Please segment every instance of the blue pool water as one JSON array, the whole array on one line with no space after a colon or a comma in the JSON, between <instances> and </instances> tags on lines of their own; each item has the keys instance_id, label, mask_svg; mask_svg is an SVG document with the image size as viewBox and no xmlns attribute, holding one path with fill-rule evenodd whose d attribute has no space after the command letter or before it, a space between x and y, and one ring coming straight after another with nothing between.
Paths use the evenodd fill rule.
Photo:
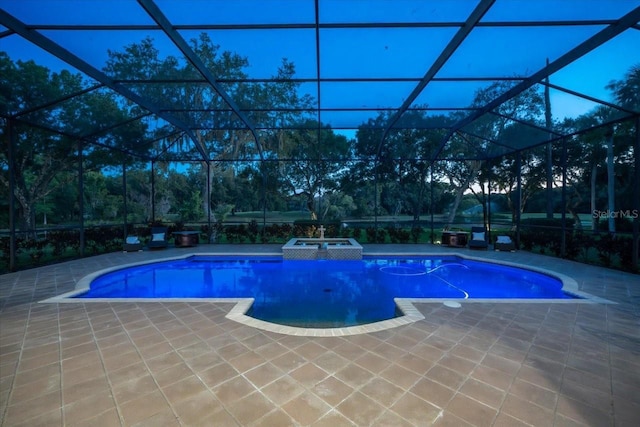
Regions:
<instances>
[{"instance_id":1,"label":"blue pool water","mask_svg":"<svg viewBox=\"0 0 640 427\"><path fill-rule=\"evenodd\" d=\"M94 279L88 292L75 296L82 298L229 298L252 297L256 300L247 314L256 318L280 324L314 327L343 327L385 320L398 316L393 298L547 298L554 299L573 298L563 292L561 280L537 272L489 263L478 262L457 257L366 257L362 260L346 261L317 260L310 261L288 260L272 257L253 257L240 259L208 256L193 256L185 259L144 265L111 272Z\"/></svg>"}]
</instances>

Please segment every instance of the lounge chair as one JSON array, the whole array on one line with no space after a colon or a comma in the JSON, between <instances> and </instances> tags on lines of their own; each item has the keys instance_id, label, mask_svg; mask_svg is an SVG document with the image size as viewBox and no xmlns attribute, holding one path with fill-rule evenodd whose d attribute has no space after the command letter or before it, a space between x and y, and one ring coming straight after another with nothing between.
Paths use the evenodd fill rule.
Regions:
<instances>
[{"instance_id":1,"label":"lounge chair","mask_svg":"<svg viewBox=\"0 0 640 427\"><path fill-rule=\"evenodd\" d=\"M168 233L167 227L151 227L151 239L146 246L150 249L162 249L168 247L168 240L167 231Z\"/></svg>"},{"instance_id":2,"label":"lounge chair","mask_svg":"<svg viewBox=\"0 0 640 427\"><path fill-rule=\"evenodd\" d=\"M515 244L508 235L501 235L497 236L496 241L494 245L494 249L497 251L506 251L515 252L516 249Z\"/></svg>"},{"instance_id":3,"label":"lounge chair","mask_svg":"<svg viewBox=\"0 0 640 427\"><path fill-rule=\"evenodd\" d=\"M142 251L143 249L143 244L136 235L130 235L125 238L125 241L123 245L123 252L129 252Z\"/></svg>"},{"instance_id":4,"label":"lounge chair","mask_svg":"<svg viewBox=\"0 0 640 427\"><path fill-rule=\"evenodd\" d=\"M467 246L471 249L488 249L488 242L486 229L483 227L476 227L472 227L470 239Z\"/></svg>"}]
</instances>

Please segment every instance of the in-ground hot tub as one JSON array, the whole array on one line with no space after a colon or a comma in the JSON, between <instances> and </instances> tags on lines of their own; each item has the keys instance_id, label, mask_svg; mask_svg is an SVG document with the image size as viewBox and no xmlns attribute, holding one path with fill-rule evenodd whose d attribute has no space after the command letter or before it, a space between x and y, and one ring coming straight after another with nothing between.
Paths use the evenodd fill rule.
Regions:
<instances>
[{"instance_id":1,"label":"in-ground hot tub","mask_svg":"<svg viewBox=\"0 0 640 427\"><path fill-rule=\"evenodd\" d=\"M292 238L282 247L283 259L288 260L309 260L318 259L341 260L358 260L362 259L362 247L355 239L349 238Z\"/></svg>"}]
</instances>

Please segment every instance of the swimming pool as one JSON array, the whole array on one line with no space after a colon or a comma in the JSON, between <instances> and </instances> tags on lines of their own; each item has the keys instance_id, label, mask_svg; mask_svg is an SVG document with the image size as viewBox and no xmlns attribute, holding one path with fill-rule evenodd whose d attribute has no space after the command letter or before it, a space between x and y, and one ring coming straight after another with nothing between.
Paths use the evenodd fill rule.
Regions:
<instances>
[{"instance_id":1,"label":"swimming pool","mask_svg":"<svg viewBox=\"0 0 640 427\"><path fill-rule=\"evenodd\" d=\"M562 299L575 298L561 291L563 284L559 279L533 271L452 256L403 256L365 257L361 260L294 260L284 260L280 257L245 257L240 259L221 256L197 256L136 266L106 273L93 280L88 291L75 295L76 298L254 298L253 303L246 314L254 318L279 324L304 327L327 328L360 325L393 318L400 315L393 298L505 299Z\"/></svg>"}]
</instances>

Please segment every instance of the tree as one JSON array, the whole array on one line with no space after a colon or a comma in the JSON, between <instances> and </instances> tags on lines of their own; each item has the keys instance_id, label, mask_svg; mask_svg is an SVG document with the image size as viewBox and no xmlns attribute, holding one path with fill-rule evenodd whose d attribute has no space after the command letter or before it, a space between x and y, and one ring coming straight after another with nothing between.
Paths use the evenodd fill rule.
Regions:
<instances>
[{"instance_id":1,"label":"tree","mask_svg":"<svg viewBox=\"0 0 640 427\"><path fill-rule=\"evenodd\" d=\"M307 207L313 220L319 219L315 201L317 197L322 199L323 194L335 191L341 174L345 172L343 166L350 157L350 146L346 137L341 135L336 135L329 126L320 127L316 122L307 122L301 127L308 130L289 131L283 139L283 145L279 153L281 157L282 175L281 182L289 195L297 195L305 197Z\"/></svg>"},{"instance_id":2,"label":"tree","mask_svg":"<svg viewBox=\"0 0 640 427\"><path fill-rule=\"evenodd\" d=\"M324 198L323 211L320 216L330 220L340 220L351 215L351 214L356 208L355 204L352 197L339 191L334 192L329 194Z\"/></svg>"},{"instance_id":3,"label":"tree","mask_svg":"<svg viewBox=\"0 0 640 427\"><path fill-rule=\"evenodd\" d=\"M581 189L589 192L589 208L592 214L592 230L598 230L598 210L613 212L616 206L624 206L629 200L633 200L630 179L631 173L624 172L626 168L630 168L634 158L632 147L635 129L632 121L621 122L611 126L601 127L602 124L611 123L621 116L611 107L600 106L574 119L566 119L558 125L561 132L571 134L580 129L595 128L579 134L567 141L568 157L567 182L573 193L574 205L580 203L582 197L578 194ZM612 91L616 104L628 109L638 109L640 105L640 95L636 92L640 84L640 65L635 65L627 72L623 80L613 80L606 88ZM607 225L609 232L614 232L616 227L614 215L609 215ZM598 191L598 182L607 182L606 190ZM575 216L571 206L566 207Z\"/></svg>"},{"instance_id":4,"label":"tree","mask_svg":"<svg viewBox=\"0 0 640 427\"><path fill-rule=\"evenodd\" d=\"M636 64L630 68L625 75L623 80L614 80L606 87L613 92L614 98L618 104L629 110L640 111L640 64ZM618 135L618 142L615 146L622 146L623 150L623 161L626 157L627 162L635 160L635 169L640 164L637 159L640 153L632 149L635 136L637 139L638 125L629 121L625 124L618 124L614 128ZM615 195L613 187L613 170L608 173L609 180L608 191L608 197L610 201ZM613 153L614 137L612 134L609 141L611 147L608 151L608 158L613 159ZM640 242L639 244L636 238L634 245L634 260L637 262ZM612 225L613 218L610 218L609 225L610 232L615 230L615 224ZM636 217L635 222L636 234L638 230L638 221ZM632 208L637 208L638 204L637 199ZM608 163L608 168L613 169L612 165ZM638 169L634 173L639 174Z\"/></svg>"},{"instance_id":5,"label":"tree","mask_svg":"<svg viewBox=\"0 0 640 427\"><path fill-rule=\"evenodd\" d=\"M5 120L2 132L3 143L0 158L1 169L0 184L9 188L8 149L9 145L7 127L11 124L16 135L13 148L15 156L13 167L15 179L14 195L17 201L20 217L19 228L33 232L35 224L35 206L49 196L58 188L67 186L76 181L80 150L83 154L84 167L88 170L112 163L115 156L105 154L104 150L90 144L107 139L111 145L117 148L141 139L145 129L141 124L131 124L106 130L101 134L96 133L107 119L117 123L125 121L128 117L110 91L95 90L65 99L87 88L90 83L84 81L80 74L73 74L66 70L56 73L31 61L14 63L6 54L0 52L0 87L7 88L6 95L0 99L0 113L6 117L28 110L32 111L13 120L12 124ZM92 136L85 139L68 137L72 134ZM30 122L38 123L41 127L29 126ZM22 120L28 121L24 126Z\"/></svg>"},{"instance_id":6,"label":"tree","mask_svg":"<svg viewBox=\"0 0 640 427\"><path fill-rule=\"evenodd\" d=\"M32 231L35 226L35 204L46 197L53 190L48 186L60 172L69 171L77 164L76 155L77 144L66 137L32 127L23 126L14 121L12 130L16 136L13 148L15 157L13 163L15 183L14 193L20 213L19 227L26 231ZM67 72L56 74L43 67L37 65L32 61L15 63L4 53L0 53L0 86L9 89L0 107L2 115L11 115L23 110L32 108L45 104L48 100L62 97L66 93L81 89L82 85L78 76L74 76ZM9 188L9 166L8 162L9 134L8 130L9 122L5 120L2 135L3 143L0 158L2 169L0 176L0 183ZM43 124L53 126L53 118L41 112L36 112L31 117Z\"/></svg>"},{"instance_id":7,"label":"tree","mask_svg":"<svg viewBox=\"0 0 640 427\"><path fill-rule=\"evenodd\" d=\"M636 64L629 69L622 80L613 80L607 85L607 89L613 92L614 98L618 104L627 109L638 111L640 108L640 64Z\"/></svg>"},{"instance_id":8,"label":"tree","mask_svg":"<svg viewBox=\"0 0 640 427\"><path fill-rule=\"evenodd\" d=\"M235 166L240 161L250 162L257 173L265 170L260 164L260 146L265 147L262 156L267 157L276 157L285 131L264 131L256 136L223 99L213 86L207 83L195 84L191 80L203 78L190 63L185 63L172 56L162 58L152 39L147 38L128 46L121 52L110 51L105 72L117 79L141 79L147 80L172 78L186 83L164 84L141 84L135 88L137 92L156 103L166 105L176 111L174 115L191 127L194 142L184 133L176 137L159 138L154 150L157 158L166 157L174 153L200 160L199 172L205 179L199 180L201 187L201 203L205 216L209 215L213 206L234 201L221 199L220 195L230 196L234 191L220 192L220 184L224 182L233 188L240 169ZM189 41L190 48L203 60L205 66L216 79L225 81L217 84L241 109L254 110L247 115L251 122L268 129L285 128L303 116L304 109L314 101L308 96L298 95L299 84L291 81L295 73L295 65L284 58L274 77L278 83L239 83L248 77L244 71L249 65L248 59L235 53L220 50L220 46L213 43L208 34L203 32ZM156 130L157 136L170 135L173 127L165 124ZM204 159L197 153L195 144L203 146L209 159ZM179 111L190 109L188 113Z\"/></svg>"},{"instance_id":9,"label":"tree","mask_svg":"<svg viewBox=\"0 0 640 427\"><path fill-rule=\"evenodd\" d=\"M152 205L151 200L152 194L149 170L135 169L127 171L127 187L126 191L127 199L127 222L143 222L150 221L152 217L151 213L152 209Z\"/></svg>"},{"instance_id":10,"label":"tree","mask_svg":"<svg viewBox=\"0 0 640 427\"><path fill-rule=\"evenodd\" d=\"M108 178L100 171L86 171L84 174L84 196L85 218L95 220L100 222L106 220L115 220L121 208L121 198L119 195L111 194L108 187Z\"/></svg>"},{"instance_id":11,"label":"tree","mask_svg":"<svg viewBox=\"0 0 640 427\"><path fill-rule=\"evenodd\" d=\"M520 207L522 211L529 196L540 189L544 175L540 173L541 159L539 152L524 149L539 140L543 135L525 122L539 127L544 110L544 98L534 86L497 107L492 114L486 114L466 128L471 137L466 138L469 142L466 152L477 153L475 157L481 158L494 151L498 156L501 145L521 150L521 171L517 170L516 157L511 155L501 156L497 163L492 163L490 177L495 188L508 194L515 190L517 173L520 172L523 184ZM514 83L509 81L500 81L478 91L471 106L478 108L510 89ZM483 188L489 174L479 174L483 166L482 162L468 160L466 169L461 168L460 172L469 174L469 178L459 177L458 181L464 183L468 180L470 184L474 183L480 175L485 181L480 183ZM465 191L464 186L458 186L458 193ZM478 199L484 206L484 194ZM515 216L515 207L512 203L512 212Z\"/></svg>"},{"instance_id":12,"label":"tree","mask_svg":"<svg viewBox=\"0 0 640 427\"><path fill-rule=\"evenodd\" d=\"M406 111L396 124L397 128L391 129L385 136L382 131L391 118L391 112L382 112L375 118L360 126L356 136L355 154L364 160L358 164L359 173L354 175L359 187L366 187L377 181L379 195L369 191L372 200L380 199L380 213L386 212L393 215L404 213L411 214L416 222L425 211L425 202L429 188L432 164L431 155L442 138L447 121L446 116L430 116L419 110Z\"/></svg>"}]
</instances>

